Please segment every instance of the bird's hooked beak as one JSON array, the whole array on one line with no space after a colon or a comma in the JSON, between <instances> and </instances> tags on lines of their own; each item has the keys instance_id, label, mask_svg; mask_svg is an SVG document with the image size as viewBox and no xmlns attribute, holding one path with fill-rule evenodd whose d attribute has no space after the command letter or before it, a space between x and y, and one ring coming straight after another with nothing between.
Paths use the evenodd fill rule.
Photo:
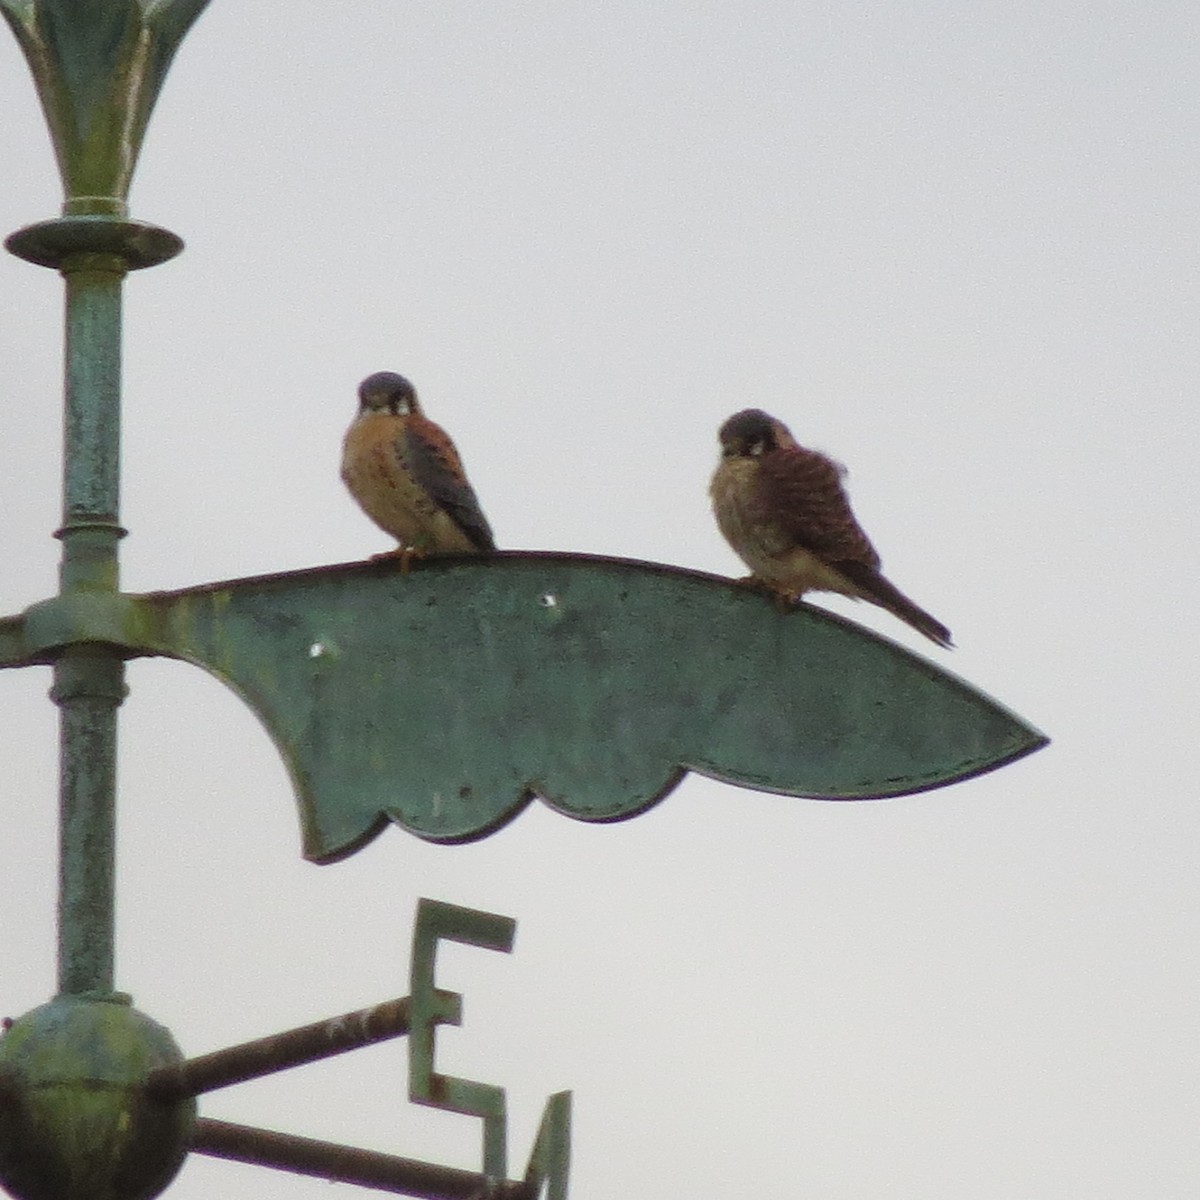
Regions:
<instances>
[{"instance_id":1,"label":"bird's hooked beak","mask_svg":"<svg viewBox=\"0 0 1200 1200\"><path fill-rule=\"evenodd\" d=\"M416 409L416 405L407 397L400 395L369 392L360 397L359 411L360 415L377 414L385 413L394 416L410 416Z\"/></svg>"}]
</instances>

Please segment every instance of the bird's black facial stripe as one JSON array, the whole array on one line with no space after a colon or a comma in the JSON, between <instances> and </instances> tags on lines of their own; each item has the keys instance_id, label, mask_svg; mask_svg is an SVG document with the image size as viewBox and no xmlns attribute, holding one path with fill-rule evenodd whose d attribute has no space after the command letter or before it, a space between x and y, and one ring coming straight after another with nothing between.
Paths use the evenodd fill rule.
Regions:
<instances>
[{"instance_id":1,"label":"bird's black facial stripe","mask_svg":"<svg viewBox=\"0 0 1200 1200\"><path fill-rule=\"evenodd\" d=\"M740 438L731 440L723 446L722 451L724 457L759 457L774 448L774 441L770 433L751 438Z\"/></svg>"}]
</instances>

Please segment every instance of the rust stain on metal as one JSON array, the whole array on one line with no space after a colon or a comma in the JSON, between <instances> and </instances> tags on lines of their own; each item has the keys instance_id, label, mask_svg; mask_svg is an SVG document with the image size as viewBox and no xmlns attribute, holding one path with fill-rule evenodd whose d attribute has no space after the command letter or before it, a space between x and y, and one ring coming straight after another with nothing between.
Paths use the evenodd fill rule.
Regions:
<instances>
[{"instance_id":1,"label":"rust stain on metal","mask_svg":"<svg viewBox=\"0 0 1200 1200\"><path fill-rule=\"evenodd\" d=\"M485 1175L362 1149L209 1119L198 1119L191 1147L193 1151L215 1157L278 1169L335 1182L349 1183L391 1193L433 1200L536 1200L538 1188L534 1183L491 1178Z\"/></svg>"},{"instance_id":2,"label":"rust stain on metal","mask_svg":"<svg viewBox=\"0 0 1200 1200\"><path fill-rule=\"evenodd\" d=\"M149 1096L163 1102L196 1095L387 1040L408 1035L410 1025L410 1000L405 997L193 1058L179 1065L162 1068L151 1073L144 1083Z\"/></svg>"}]
</instances>

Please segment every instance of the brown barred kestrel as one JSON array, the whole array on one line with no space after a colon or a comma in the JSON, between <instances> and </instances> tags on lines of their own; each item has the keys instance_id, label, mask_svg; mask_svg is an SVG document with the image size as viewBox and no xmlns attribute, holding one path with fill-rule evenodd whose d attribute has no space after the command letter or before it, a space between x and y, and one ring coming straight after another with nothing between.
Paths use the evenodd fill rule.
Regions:
<instances>
[{"instance_id":1,"label":"brown barred kestrel","mask_svg":"<svg viewBox=\"0 0 1200 1200\"><path fill-rule=\"evenodd\" d=\"M344 437L341 477L360 507L379 527L399 541L402 560L425 555L480 553L496 550L492 531L465 473L455 446L443 429L423 415L413 385L399 374L383 371L370 376L359 385L359 412Z\"/></svg>"},{"instance_id":2,"label":"brown barred kestrel","mask_svg":"<svg viewBox=\"0 0 1200 1200\"><path fill-rule=\"evenodd\" d=\"M719 430L722 457L709 486L715 515L720 531L759 581L791 601L810 591L830 591L865 600L887 610L942 647L952 646L950 630L902 594L880 571L880 558L855 518L841 483L846 469L821 453L799 446L785 425L759 409L746 409L729 418Z\"/></svg>"}]
</instances>

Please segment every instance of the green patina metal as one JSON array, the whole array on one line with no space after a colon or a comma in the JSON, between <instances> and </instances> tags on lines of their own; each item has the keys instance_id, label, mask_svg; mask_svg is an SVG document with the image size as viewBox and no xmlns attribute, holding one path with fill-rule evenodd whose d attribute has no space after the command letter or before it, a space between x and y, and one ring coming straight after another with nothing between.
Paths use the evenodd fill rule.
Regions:
<instances>
[{"instance_id":1,"label":"green patina metal","mask_svg":"<svg viewBox=\"0 0 1200 1200\"><path fill-rule=\"evenodd\" d=\"M52 697L60 708L60 812L59 989L63 994L114 989L113 941L114 903L116 711L124 695L122 660L102 643L68 647L56 663ZM118 587L119 486L120 296L124 267L117 255L91 254L71 258L62 264L66 287L66 355L63 512L60 592L68 596L93 592L111 594Z\"/></svg>"},{"instance_id":2,"label":"green patina metal","mask_svg":"<svg viewBox=\"0 0 1200 1200\"><path fill-rule=\"evenodd\" d=\"M182 1055L168 1031L130 1006L128 997L108 993L102 998L82 996L60 997L16 1020L0 1040L0 1180L12 1194L27 1200L139 1200L157 1195L176 1174L186 1154L195 1117L195 1100L187 1096L167 1103L146 1096L142 1081L150 1071L182 1062Z\"/></svg>"},{"instance_id":3,"label":"green patina metal","mask_svg":"<svg viewBox=\"0 0 1200 1200\"><path fill-rule=\"evenodd\" d=\"M570 1155L572 1092L562 1091L550 1096L544 1109L525 1177L525 1183L538 1188L545 1188L546 1200L567 1200L567 1184L570 1167Z\"/></svg>"},{"instance_id":4,"label":"green patina metal","mask_svg":"<svg viewBox=\"0 0 1200 1200\"><path fill-rule=\"evenodd\" d=\"M103 216L66 216L29 226L9 236L4 244L12 253L36 265L61 269L70 277L90 269L116 276L118 285L124 272L157 265L182 252L184 242L176 235L155 225ZM76 313L83 314L85 301L68 306L68 321ZM119 295L118 304L111 310L119 333ZM99 282L101 288L110 281L102 277Z\"/></svg>"},{"instance_id":5,"label":"green patina metal","mask_svg":"<svg viewBox=\"0 0 1200 1200\"><path fill-rule=\"evenodd\" d=\"M127 194L149 118L176 49L209 0L0 0L0 7L29 62L51 135L66 197L65 213L124 214Z\"/></svg>"},{"instance_id":6,"label":"green patina metal","mask_svg":"<svg viewBox=\"0 0 1200 1200\"><path fill-rule=\"evenodd\" d=\"M62 556L59 581L61 599L114 595L118 586L120 405L121 289L127 271L167 260L183 246L175 234L125 219L127 194L147 122L176 49L207 0L0 0L0 7L28 60L48 123L64 189L63 217L21 230L5 242L12 253L62 272L66 289ZM72 643L55 656L53 697L60 707L60 831L59 988L61 993L109 992L114 986L113 958L116 710L124 693L123 656L107 637ZM6 650L11 624L0 627L0 652Z\"/></svg>"},{"instance_id":7,"label":"green patina metal","mask_svg":"<svg viewBox=\"0 0 1200 1200\"><path fill-rule=\"evenodd\" d=\"M2 11L27 56L51 131L64 189L63 217L22 229L5 242L14 255L61 272L65 283L63 514L59 596L40 615L0 623L0 657L30 635L55 643L53 698L60 708L60 839L58 999L18 1019L0 1040L0 1179L13 1195L29 1200L140 1200L164 1189L185 1158L194 1122L195 1101L151 1102L143 1093L146 1073L182 1059L170 1035L113 991L116 714L124 694L124 660L111 619L89 617L118 607L119 506L121 290L127 272L167 260L183 247L175 234L125 219L127 191L147 121L175 48L206 0L141 4L87 0L0 0ZM64 624L77 632L63 642L58 627ZM81 626L100 636L78 637Z\"/></svg>"},{"instance_id":8,"label":"green patina metal","mask_svg":"<svg viewBox=\"0 0 1200 1200\"><path fill-rule=\"evenodd\" d=\"M443 1074L434 1069L435 1031L440 1024L462 1024L462 996L445 992L435 986L435 962L439 940L448 940L505 953L511 953L517 922L502 915L421 899L414 924L410 973L411 1025L409 1040L409 1096L412 1101L482 1118L483 1126L482 1168L485 1175L500 1180L507 1175L507 1111L505 1090L499 1086Z\"/></svg>"},{"instance_id":9,"label":"green patina metal","mask_svg":"<svg viewBox=\"0 0 1200 1200\"><path fill-rule=\"evenodd\" d=\"M123 663L110 649L80 645L64 653L56 664L51 696L60 708L60 843L58 990L64 994L113 991L114 981L116 711L124 696Z\"/></svg>"},{"instance_id":10,"label":"green patina metal","mask_svg":"<svg viewBox=\"0 0 1200 1200\"><path fill-rule=\"evenodd\" d=\"M435 1035L439 1024L461 1024L464 1006L462 994L437 988L434 970L440 941L450 940L499 952L511 952L517 923L503 916L421 898L413 926L409 996L151 1070L144 1079L144 1095L153 1101L171 1102L400 1037L409 1037L409 1096L412 1101L483 1119L482 1170L469 1172L338 1144L319 1142L259 1128L199 1118L194 1122L191 1145L194 1152L411 1195L459 1200L476 1197L565 1200L568 1180L571 1092L559 1092L548 1098L523 1181L507 1180L507 1099L502 1087L442 1074L435 1070Z\"/></svg>"},{"instance_id":11,"label":"green patina metal","mask_svg":"<svg viewBox=\"0 0 1200 1200\"><path fill-rule=\"evenodd\" d=\"M404 573L386 559L146 595L61 598L34 606L26 614L17 661L48 661L78 640L104 636L129 655L163 654L196 663L232 687L259 716L287 762L300 804L305 854L326 862L355 850L391 820L423 838L453 842L483 836L514 816L534 795L576 819L608 821L637 815L667 794L687 770L761 790L821 799L868 799L922 791L995 768L1044 745L1044 736L985 695L924 659L837 617L806 605L784 613L764 595L728 580L656 564L573 555L506 553L487 558L429 560Z\"/></svg>"}]
</instances>

